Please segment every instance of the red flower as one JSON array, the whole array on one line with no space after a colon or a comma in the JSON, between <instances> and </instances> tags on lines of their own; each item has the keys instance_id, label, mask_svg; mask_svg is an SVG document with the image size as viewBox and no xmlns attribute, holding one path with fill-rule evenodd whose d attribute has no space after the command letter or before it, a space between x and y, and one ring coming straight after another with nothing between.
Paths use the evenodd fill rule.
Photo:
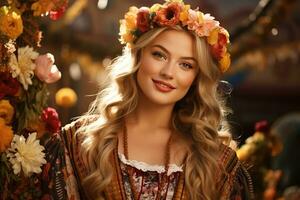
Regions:
<instances>
[{"instance_id":1,"label":"red flower","mask_svg":"<svg viewBox=\"0 0 300 200\"><path fill-rule=\"evenodd\" d=\"M263 121L256 122L255 125L255 131L260 132L268 133L270 129L270 127L267 120L261 120Z\"/></svg>"},{"instance_id":2,"label":"red flower","mask_svg":"<svg viewBox=\"0 0 300 200\"><path fill-rule=\"evenodd\" d=\"M54 108L49 107L45 109L44 109L41 116L42 120L46 123L46 129L52 133L54 133L58 132L61 126L61 123L59 119L58 114Z\"/></svg>"},{"instance_id":3,"label":"red flower","mask_svg":"<svg viewBox=\"0 0 300 200\"><path fill-rule=\"evenodd\" d=\"M181 10L181 8L180 4L176 3L171 3L166 6L168 7L164 7L160 9L156 12L156 17L155 15L154 21L156 22L161 26L173 26L177 24L178 24Z\"/></svg>"},{"instance_id":4,"label":"red flower","mask_svg":"<svg viewBox=\"0 0 300 200\"><path fill-rule=\"evenodd\" d=\"M65 5L64 5L59 8L60 9L50 11L50 19L55 20L57 20L62 17L65 12L67 6Z\"/></svg>"},{"instance_id":5,"label":"red flower","mask_svg":"<svg viewBox=\"0 0 300 200\"><path fill-rule=\"evenodd\" d=\"M218 42L215 44L211 46L211 52L214 58L217 58L215 59L219 60L223 57L222 56L225 52L227 43L227 39L225 35L221 33L219 33L218 36Z\"/></svg>"},{"instance_id":6,"label":"red flower","mask_svg":"<svg viewBox=\"0 0 300 200\"><path fill-rule=\"evenodd\" d=\"M149 30L150 26L149 22L150 18L149 20L150 15L149 12L149 8L143 7L139 9L137 16L137 27L141 32L145 32Z\"/></svg>"},{"instance_id":7,"label":"red flower","mask_svg":"<svg viewBox=\"0 0 300 200\"><path fill-rule=\"evenodd\" d=\"M0 72L0 99L1 99L6 96L13 96L18 92L20 85L18 81L9 74L11 73L5 72Z\"/></svg>"}]
</instances>

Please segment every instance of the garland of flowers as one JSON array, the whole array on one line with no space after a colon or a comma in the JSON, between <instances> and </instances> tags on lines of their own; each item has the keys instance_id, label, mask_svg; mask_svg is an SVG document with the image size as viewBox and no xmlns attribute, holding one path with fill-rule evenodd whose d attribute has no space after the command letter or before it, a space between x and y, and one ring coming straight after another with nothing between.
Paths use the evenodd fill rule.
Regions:
<instances>
[{"instance_id":1,"label":"garland of flowers","mask_svg":"<svg viewBox=\"0 0 300 200\"><path fill-rule=\"evenodd\" d=\"M35 180L42 169L42 165L46 163L44 149L40 142L47 133L57 132L61 125L56 110L47 106L47 96L48 98L47 84L52 83L60 79L61 74L54 62L54 58L52 54L48 53L44 55L40 55L37 50L40 46L42 33L39 29L38 21L41 16L49 16L51 20L56 20L60 18L64 12L68 3L68 0L0 0L0 131L0 199L37 199L40 193L35 190Z\"/></svg>"},{"instance_id":2,"label":"garland of flowers","mask_svg":"<svg viewBox=\"0 0 300 200\"><path fill-rule=\"evenodd\" d=\"M149 8L150 7L144 7L138 8L134 6L130 7L128 12L125 14L124 19L120 20L120 42L130 47L134 44L139 37L153 28L162 27L170 27L178 25L190 31L195 32L198 37L204 38L210 48L213 57L217 62L219 69L223 72L227 71L230 65L230 55L227 49L229 42L229 34L225 28L221 27L219 22L215 20L215 18L209 14L205 14L197 9L191 9L189 4L185 4L182 0L165 0L165 4L155 4Z\"/></svg>"}]
</instances>

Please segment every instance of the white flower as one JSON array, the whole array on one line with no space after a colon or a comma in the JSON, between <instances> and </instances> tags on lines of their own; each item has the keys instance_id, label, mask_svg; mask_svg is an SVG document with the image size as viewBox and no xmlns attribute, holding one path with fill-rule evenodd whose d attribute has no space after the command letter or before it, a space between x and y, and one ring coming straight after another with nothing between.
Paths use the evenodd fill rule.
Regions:
<instances>
[{"instance_id":1,"label":"white flower","mask_svg":"<svg viewBox=\"0 0 300 200\"><path fill-rule=\"evenodd\" d=\"M11 69L12 76L13 78L17 77L19 81L23 86L26 91L28 89L28 85L32 84L31 78L33 77L34 73L35 66L34 60L38 57L38 53L34 51L32 47L27 46L25 47L18 48L18 57L14 54L11 55L9 62L9 66Z\"/></svg>"},{"instance_id":2,"label":"white flower","mask_svg":"<svg viewBox=\"0 0 300 200\"><path fill-rule=\"evenodd\" d=\"M44 147L39 144L39 140L36 139L36 133L31 133L27 139L27 141L23 136L15 135L11 144L11 149L10 147L7 151L7 156L9 160L13 167L14 173L14 174L18 174L22 171L23 171L25 176L27 177L31 175L31 173L39 173L42 171L41 168L42 164L46 163L45 157L45 153L43 152L44 148Z\"/></svg>"}]
</instances>

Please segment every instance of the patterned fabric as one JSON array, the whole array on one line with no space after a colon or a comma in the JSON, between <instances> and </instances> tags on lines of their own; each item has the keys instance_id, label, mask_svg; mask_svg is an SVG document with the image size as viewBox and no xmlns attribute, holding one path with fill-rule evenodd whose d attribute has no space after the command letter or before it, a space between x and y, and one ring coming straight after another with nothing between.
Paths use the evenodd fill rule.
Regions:
<instances>
[{"instance_id":1,"label":"patterned fabric","mask_svg":"<svg viewBox=\"0 0 300 200\"><path fill-rule=\"evenodd\" d=\"M55 134L50 138L46 142L45 146L46 152L46 157L47 163L43 166L42 177L41 175L42 189L43 193L42 200L48 200L52 199L59 200L75 200L80 199L77 186L77 182L74 174L73 167L70 160L68 151L64 145L59 134Z\"/></svg>"},{"instance_id":2,"label":"patterned fabric","mask_svg":"<svg viewBox=\"0 0 300 200\"><path fill-rule=\"evenodd\" d=\"M170 167L167 174L165 171L164 166L152 165L147 164L143 162L141 162L130 160L126 160L123 154L119 154L120 164L123 180L123 184L125 191L127 199L134 199L131 189L128 171L129 170L133 171L134 186L139 195L139 199L145 199L149 200L162 199L171 200L173 197L181 172L182 174L182 170L179 166L173 165L169 165ZM160 194L158 194L158 190L159 190L158 186L163 178L167 181L162 185L163 189L162 189Z\"/></svg>"},{"instance_id":3,"label":"patterned fabric","mask_svg":"<svg viewBox=\"0 0 300 200\"><path fill-rule=\"evenodd\" d=\"M79 156L78 152L80 148L80 141L74 133L80 124L73 123L67 126L62 130L61 135L55 135L45 143L47 158L47 163L43 169L41 181L43 196L43 200L61 199L68 200L87 199L81 184L82 179L87 175L87 171L84 167L83 163ZM244 200L253 199L253 192L251 180L247 172L238 160L234 151L227 146L223 145L220 150L222 151L219 161L220 166L227 171L224 173L216 173L218 189L219 190L215 192L221 194L218 199L225 200L231 199L236 200L242 199ZM128 175L124 169L125 165L121 161L115 149L111 159L113 166L113 178L110 184L105 191L105 199L110 200L119 200L132 199L129 183ZM141 199L155 199L157 188L157 183L163 174L149 171L145 172L135 168L135 184L141 191ZM184 179L184 172L176 171L169 174L167 183L162 191L160 200L167 193L167 199L182 200L188 199L188 195L185 188Z\"/></svg>"}]
</instances>

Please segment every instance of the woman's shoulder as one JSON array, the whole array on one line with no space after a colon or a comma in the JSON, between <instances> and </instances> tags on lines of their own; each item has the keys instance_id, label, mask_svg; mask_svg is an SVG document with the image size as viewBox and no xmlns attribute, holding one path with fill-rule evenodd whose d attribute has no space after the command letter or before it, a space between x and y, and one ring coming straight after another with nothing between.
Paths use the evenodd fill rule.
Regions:
<instances>
[{"instance_id":1,"label":"woman's shoulder","mask_svg":"<svg viewBox=\"0 0 300 200\"><path fill-rule=\"evenodd\" d=\"M238 162L238 158L235 150L230 147L229 146L222 143L221 143L219 147L219 152L218 163L224 167L231 165L231 166L237 163ZM229 170L231 169L226 169Z\"/></svg>"},{"instance_id":2,"label":"woman's shoulder","mask_svg":"<svg viewBox=\"0 0 300 200\"><path fill-rule=\"evenodd\" d=\"M97 115L92 115L88 116L84 116L80 117L75 120L71 121L70 123L65 125L65 126L60 130L69 132L73 133L76 132L79 128L83 126L87 126L87 125L92 123L98 119L100 117Z\"/></svg>"},{"instance_id":3,"label":"woman's shoulder","mask_svg":"<svg viewBox=\"0 0 300 200\"><path fill-rule=\"evenodd\" d=\"M245 167L245 163L243 163L239 160L237 156L236 151L227 145L223 144L220 144L219 151L218 164L222 172L228 175L234 175L237 173L239 173L241 168L246 169L243 171L247 172L246 168Z\"/></svg>"},{"instance_id":4,"label":"woman's shoulder","mask_svg":"<svg viewBox=\"0 0 300 200\"><path fill-rule=\"evenodd\" d=\"M92 123L97 120L98 116L94 115L90 115L92 116L85 117L81 117L74 120L68 124L61 128L60 134L64 142L69 142L74 140L78 142L78 141L82 140L82 136L81 138L79 134L77 134L79 129Z\"/></svg>"},{"instance_id":5,"label":"woman's shoulder","mask_svg":"<svg viewBox=\"0 0 300 200\"><path fill-rule=\"evenodd\" d=\"M221 169L221 172L218 177L218 185L220 189L222 196L230 197L230 199L237 197L241 197L243 199L253 199L253 187L251 178L245 166L245 163L240 162L238 158L235 150L226 145L222 144L220 146L220 152L218 160L218 163Z\"/></svg>"}]
</instances>

